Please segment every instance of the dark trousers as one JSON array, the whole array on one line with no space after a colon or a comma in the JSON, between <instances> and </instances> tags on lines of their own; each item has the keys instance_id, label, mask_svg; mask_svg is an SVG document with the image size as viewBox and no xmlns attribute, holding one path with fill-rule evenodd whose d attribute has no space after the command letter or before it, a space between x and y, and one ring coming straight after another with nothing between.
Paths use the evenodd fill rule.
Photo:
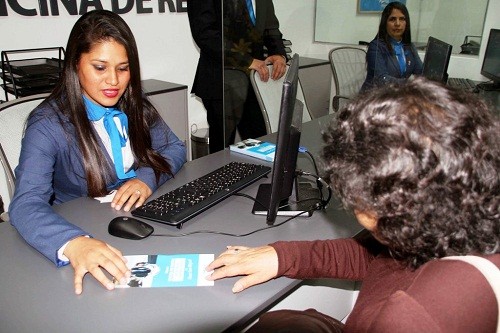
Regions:
<instances>
[{"instance_id":1,"label":"dark trousers","mask_svg":"<svg viewBox=\"0 0 500 333\"><path fill-rule=\"evenodd\" d=\"M216 99L202 99L203 104L207 112L207 121L209 125L209 152L212 153L222 150L234 142L237 128L241 139L257 138L266 134L264 118L255 93L247 75L242 72L236 71L231 71L225 76L226 80L224 95L224 100Z\"/></svg>"},{"instance_id":2,"label":"dark trousers","mask_svg":"<svg viewBox=\"0 0 500 333\"><path fill-rule=\"evenodd\" d=\"M219 99L212 99L208 100L203 98L202 102L207 112L207 121L209 125L209 152L214 153L218 151L223 150L225 147L224 112L223 101Z\"/></svg>"},{"instance_id":3,"label":"dark trousers","mask_svg":"<svg viewBox=\"0 0 500 333\"><path fill-rule=\"evenodd\" d=\"M239 134L243 140L250 138L255 139L266 134L265 124L263 115L255 93L253 88L249 83L248 88L247 98L245 102L241 119L237 126Z\"/></svg>"}]
</instances>

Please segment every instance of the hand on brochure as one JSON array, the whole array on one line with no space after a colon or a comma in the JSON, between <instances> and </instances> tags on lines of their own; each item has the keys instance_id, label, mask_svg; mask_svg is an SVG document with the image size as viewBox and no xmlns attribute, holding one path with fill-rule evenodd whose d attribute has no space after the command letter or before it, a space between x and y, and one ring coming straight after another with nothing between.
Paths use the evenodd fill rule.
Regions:
<instances>
[{"instance_id":1,"label":"hand on brochure","mask_svg":"<svg viewBox=\"0 0 500 333\"><path fill-rule=\"evenodd\" d=\"M219 255L219 257L207 266L206 271L214 271L206 278L209 280L216 280L227 277L245 275L234 284L232 291L236 293L250 287L267 281L276 277L278 270L278 259L277 254L273 247L267 246L252 248L241 246L228 246L226 251Z\"/></svg>"},{"instance_id":2,"label":"hand on brochure","mask_svg":"<svg viewBox=\"0 0 500 333\"><path fill-rule=\"evenodd\" d=\"M92 274L103 286L109 290L114 290L114 283L106 277L102 269L104 269L116 279L125 281L130 275L130 271L126 264L126 260L122 255L120 251L113 247L101 241L91 238L81 236L70 241L65 249L64 254L69 260L74 269L74 281L75 293L78 295L82 293L83 277L88 273Z\"/></svg>"}]
</instances>

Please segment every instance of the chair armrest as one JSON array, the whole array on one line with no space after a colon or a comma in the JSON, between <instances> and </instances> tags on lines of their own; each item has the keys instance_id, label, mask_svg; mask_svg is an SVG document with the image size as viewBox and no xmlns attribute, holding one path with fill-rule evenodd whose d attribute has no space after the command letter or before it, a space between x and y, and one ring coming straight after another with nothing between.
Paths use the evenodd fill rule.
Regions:
<instances>
[{"instance_id":1,"label":"chair armrest","mask_svg":"<svg viewBox=\"0 0 500 333\"><path fill-rule=\"evenodd\" d=\"M339 111L340 107L341 100L345 100L347 101L351 98L344 96L341 95L337 95L333 97L332 102L332 107L334 111L335 112Z\"/></svg>"}]
</instances>

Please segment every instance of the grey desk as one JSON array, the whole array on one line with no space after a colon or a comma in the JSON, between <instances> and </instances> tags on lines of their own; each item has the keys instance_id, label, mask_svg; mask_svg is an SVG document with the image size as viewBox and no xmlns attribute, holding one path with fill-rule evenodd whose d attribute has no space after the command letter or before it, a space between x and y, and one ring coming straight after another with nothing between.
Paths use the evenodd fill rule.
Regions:
<instances>
[{"instance_id":1,"label":"grey desk","mask_svg":"<svg viewBox=\"0 0 500 333\"><path fill-rule=\"evenodd\" d=\"M135 288L106 291L93 277L85 276L83 295L75 296L73 289L73 271L71 267L57 268L35 250L25 243L12 226L6 223L0 223L0 332L209 332L236 331L299 285L300 281L283 278L279 278L237 294L230 292L236 278L231 278L215 282L214 287L150 288ZM315 212L311 218L298 218L282 226L240 238L207 234L173 238L153 236L140 241L127 240L113 237L107 233L108 222L114 217L127 214L114 211L108 204L100 204L91 198L81 198L56 207L57 212L98 238L120 249L125 255L140 254L210 253L217 255L224 250L226 245L239 245L257 246L280 240L308 240L354 236L360 229L353 217L340 209L338 202L333 202L326 212ZM264 217L251 215L252 202L245 197L233 196L187 222L181 230L151 221L157 234L175 234L203 229L217 230L232 233L244 233L265 226ZM154 196L159 195L197 177L223 164L233 160L255 162L260 161L225 150L187 163L175 178L166 183ZM329 122L324 116L304 125L302 144L308 147L315 153L319 150L320 130ZM258 184L247 187L243 192L255 196ZM299 158L302 169L311 164L306 155Z\"/></svg>"}]
</instances>

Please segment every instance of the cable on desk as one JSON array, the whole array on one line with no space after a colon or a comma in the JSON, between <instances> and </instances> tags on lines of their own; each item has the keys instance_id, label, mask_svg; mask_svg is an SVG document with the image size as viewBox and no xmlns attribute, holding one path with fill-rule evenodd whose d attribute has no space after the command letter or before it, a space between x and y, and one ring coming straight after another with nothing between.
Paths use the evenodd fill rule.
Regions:
<instances>
[{"instance_id":1,"label":"cable on desk","mask_svg":"<svg viewBox=\"0 0 500 333\"><path fill-rule=\"evenodd\" d=\"M167 237L182 237L197 234L213 234L229 236L234 237L243 237L251 235L256 233L262 231L281 226L282 225L304 214L308 214L317 209L315 208L307 211L303 211L279 223L276 223L272 225L268 225L265 227L257 229L247 233L239 234L228 233L219 231L205 230L200 230L186 233L176 234L153 234L150 236Z\"/></svg>"},{"instance_id":2,"label":"cable on desk","mask_svg":"<svg viewBox=\"0 0 500 333\"><path fill-rule=\"evenodd\" d=\"M300 203L313 200L318 200L319 202L311 206L311 209L303 211L279 223L277 223L242 234L233 234L220 231L206 230L200 230L186 233L176 234L153 234L150 236L169 237L182 237L197 234L214 234L235 237L243 237L251 235L261 231L267 230L273 228L278 227L304 214L310 214L319 209L325 209L331 198L332 194L331 188L322 178L318 176L319 172L313 155L304 146L299 147L299 152L308 154L310 157L314 167L316 174L312 174L301 170L296 170L296 175L310 176L315 178L318 188L320 191L320 198L308 198L300 200L294 203ZM255 198L249 195L242 193L233 193L233 195L245 197L254 201L264 207L266 206ZM328 197L325 201L323 194L323 184L328 188ZM279 207L284 208L290 204Z\"/></svg>"}]
</instances>

